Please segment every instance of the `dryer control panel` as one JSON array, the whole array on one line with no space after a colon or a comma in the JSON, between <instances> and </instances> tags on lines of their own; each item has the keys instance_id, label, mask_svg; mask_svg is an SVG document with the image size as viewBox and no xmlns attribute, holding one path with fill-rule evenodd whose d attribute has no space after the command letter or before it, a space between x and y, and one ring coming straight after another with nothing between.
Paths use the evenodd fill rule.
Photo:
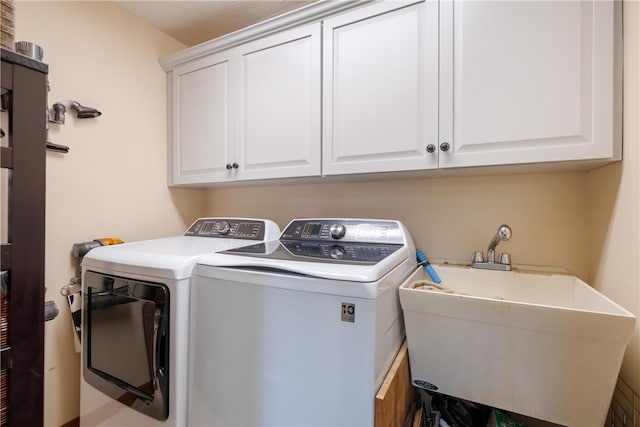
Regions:
<instances>
[{"instance_id":1,"label":"dryer control panel","mask_svg":"<svg viewBox=\"0 0 640 427\"><path fill-rule=\"evenodd\" d=\"M336 241L357 243L404 244L402 231L397 221L385 220L324 219L323 219L293 220L282 233L280 240L322 241L327 242Z\"/></svg>"},{"instance_id":2,"label":"dryer control panel","mask_svg":"<svg viewBox=\"0 0 640 427\"><path fill-rule=\"evenodd\" d=\"M242 239L251 240L263 240L265 233L265 225L263 221L237 219L215 218L200 218L193 223L185 233L185 236L214 237L217 238Z\"/></svg>"}]
</instances>

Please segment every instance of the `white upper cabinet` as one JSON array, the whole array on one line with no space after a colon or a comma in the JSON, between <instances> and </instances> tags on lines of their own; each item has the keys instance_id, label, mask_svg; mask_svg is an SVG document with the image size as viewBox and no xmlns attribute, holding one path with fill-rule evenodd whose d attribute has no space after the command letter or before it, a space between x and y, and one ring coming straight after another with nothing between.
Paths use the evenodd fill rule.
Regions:
<instances>
[{"instance_id":1,"label":"white upper cabinet","mask_svg":"<svg viewBox=\"0 0 640 427\"><path fill-rule=\"evenodd\" d=\"M226 166L230 162L233 136L230 122L233 106L229 90L231 71L230 57L227 52L191 62L175 69L171 77L172 85L172 115L172 135L169 154L172 160L169 164L169 174L173 176L172 184L194 184L224 179L228 173Z\"/></svg>"},{"instance_id":2,"label":"white upper cabinet","mask_svg":"<svg viewBox=\"0 0 640 427\"><path fill-rule=\"evenodd\" d=\"M314 23L265 37L176 67L171 74L172 90L172 138L170 152L170 185L202 184L288 177L319 176L321 172L321 104L320 23Z\"/></svg>"},{"instance_id":3,"label":"white upper cabinet","mask_svg":"<svg viewBox=\"0 0 640 427\"><path fill-rule=\"evenodd\" d=\"M440 3L440 147L439 167L456 167L599 159L619 159L621 145L616 133L615 119L614 40L614 2L596 1L445 1Z\"/></svg>"},{"instance_id":4,"label":"white upper cabinet","mask_svg":"<svg viewBox=\"0 0 640 427\"><path fill-rule=\"evenodd\" d=\"M433 1L411 5L401 2L389 2L377 3L325 20L323 24L323 173L327 175L338 174L410 170L436 168L438 164L437 144L438 138L438 3Z\"/></svg>"},{"instance_id":5,"label":"white upper cabinet","mask_svg":"<svg viewBox=\"0 0 640 427\"><path fill-rule=\"evenodd\" d=\"M320 24L316 23L242 45L239 49L241 60L240 74L239 130L237 152L237 178L244 179L319 176L321 172L321 129Z\"/></svg>"},{"instance_id":6,"label":"white upper cabinet","mask_svg":"<svg viewBox=\"0 0 640 427\"><path fill-rule=\"evenodd\" d=\"M613 0L547 1L408 0L365 3L319 1L297 11L177 53L160 61L169 75L170 112L169 185L202 185L250 180L489 166L576 161L595 161L599 164L621 158L621 5Z\"/></svg>"}]
</instances>

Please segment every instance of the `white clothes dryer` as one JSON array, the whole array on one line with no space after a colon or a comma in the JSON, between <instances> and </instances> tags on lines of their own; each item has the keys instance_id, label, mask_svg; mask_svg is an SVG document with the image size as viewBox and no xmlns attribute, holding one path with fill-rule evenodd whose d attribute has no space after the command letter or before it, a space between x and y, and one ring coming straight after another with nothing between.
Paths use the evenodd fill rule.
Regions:
<instances>
[{"instance_id":1,"label":"white clothes dryer","mask_svg":"<svg viewBox=\"0 0 640 427\"><path fill-rule=\"evenodd\" d=\"M203 255L254 243L276 239L281 231L273 221L258 219L202 218L195 221L182 236L94 248L84 256L82 264L83 316L82 329L82 360L80 426L183 426L187 424L187 378L190 288L193 267L197 259Z\"/></svg>"},{"instance_id":2,"label":"white clothes dryer","mask_svg":"<svg viewBox=\"0 0 640 427\"><path fill-rule=\"evenodd\" d=\"M194 269L190 334L189 393L189 426L374 426L375 396L404 338L404 329L397 288L417 266L414 244L407 229L398 221L358 219L301 219L290 222L278 241L255 244L200 258Z\"/></svg>"}]
</instances>

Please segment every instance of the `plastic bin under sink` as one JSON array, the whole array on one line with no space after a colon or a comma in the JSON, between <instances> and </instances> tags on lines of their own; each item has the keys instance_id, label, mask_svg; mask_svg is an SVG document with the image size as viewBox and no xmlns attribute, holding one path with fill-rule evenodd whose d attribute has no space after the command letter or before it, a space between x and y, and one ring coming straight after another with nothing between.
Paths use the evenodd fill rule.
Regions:
<instances>
[{"instance_id":1,"label":"plastic bin under sink","mask_svg":"<svg viewBox=\"0 0 640 427\"><path fill-rule=\"evenodd\" d=\"M400 286L399 293L405 321L412 381L417 386L536 418L568 426L603 426L626 347L634 330L635 316L574 276L544 273L504 272L445 265L433 265L442 280L441 289L415 288L415 282L430 280L421 266Z\"/></svg>"}]
</instances>

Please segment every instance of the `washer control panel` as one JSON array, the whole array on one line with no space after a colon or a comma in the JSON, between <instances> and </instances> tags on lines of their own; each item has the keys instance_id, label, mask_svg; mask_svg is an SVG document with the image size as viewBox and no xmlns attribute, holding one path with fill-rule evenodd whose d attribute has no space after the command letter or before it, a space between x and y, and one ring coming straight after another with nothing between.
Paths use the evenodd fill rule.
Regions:
<instances>
[{"instance_id":1,"label":"washer control panel","mask_svg":"<svg viewBox=\"0 0 640 427\"><path fill-rule=\"evenodd\" d=\"M238 219L206 218L200 218L193 223L185 233L185 236L193 236L237 239L258 240L264 240L265 227L264 222Z\"/></svg>"},{"instance_id":2,"label":"washer control panel","mask_svg":"<svg viewBox=\"0 0 640 427\"><path fill-rule=\"evenodd\" d=\"M328 261L347 261L372 264L381 261L402 247L401 245L387 244L376 244L370 245L359 243L336 243L293 241L283 241L282 244L293 256Z\"/></svg>"},{"instance_id":3,"label":"washer control panel","mask_svg":"<svg viewBox=\"0 0 640 427\"><path fill-rule=\"evenodd\" d=\"M386 220L365 220L343 219L306 219L292 221L282 233L280 240L314 241L329 242L375 243L386 244L404 244L402 232L398 222Z\"/></svg>"}]
</instances>

